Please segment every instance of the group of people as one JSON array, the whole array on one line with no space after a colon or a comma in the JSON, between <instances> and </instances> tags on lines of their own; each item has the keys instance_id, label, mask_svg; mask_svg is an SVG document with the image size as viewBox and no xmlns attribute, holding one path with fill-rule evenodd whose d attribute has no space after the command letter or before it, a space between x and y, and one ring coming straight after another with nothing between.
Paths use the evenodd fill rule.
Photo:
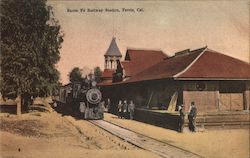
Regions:
<instances>
[{"instance_id":1,"label":"group of people","mask_svg":"<svg viewBox=\"0 0 250 158\"><path fill-rule=\"evenodd\" d=\"M126 100L125 99L123 103L121 100L120 100L117 106L118 110L118 117L121 118L125 118L134 119L135 104L134 104L132 100L131 100L129 104L128 104Z\"/></svg>"},{"instance_id":2,"label":"group of people","mask_svg":"<svg viewBox=\"0 0 250 158\"><path fill-rule=\"evenodd\" d=\"M189 124L187 125L189 125L189 129L191 132L195 132L196 130L196 123L197 109L194 102L191 102L191 103L188 115ZM179 105L179 123L178 130L179 132L183 132L185 120L185 117L184 108L182 104L180 107Z\"/></svg>"}]
</instances>

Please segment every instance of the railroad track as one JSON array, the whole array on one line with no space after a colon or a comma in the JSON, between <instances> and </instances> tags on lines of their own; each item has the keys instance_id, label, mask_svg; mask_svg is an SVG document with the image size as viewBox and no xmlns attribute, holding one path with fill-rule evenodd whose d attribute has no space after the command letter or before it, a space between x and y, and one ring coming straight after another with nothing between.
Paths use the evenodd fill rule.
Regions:
<instances>
[{"instance_id":1,"label":"railroad track","mask_svg":"<svg viewBox=\"0 0 250 158\"><path fill-rule=\"evenodd\" d=\"M155 139L147 136L130 130L114 124L103 120L92 120L88 121L90 122L97 126L114 135L138 147L148 151L152 152L161 156L161 157L168 158L200 158L204 156L202 156L197 154L181 148L175 146L161 141Z\"/></svg>"}]
</instances>

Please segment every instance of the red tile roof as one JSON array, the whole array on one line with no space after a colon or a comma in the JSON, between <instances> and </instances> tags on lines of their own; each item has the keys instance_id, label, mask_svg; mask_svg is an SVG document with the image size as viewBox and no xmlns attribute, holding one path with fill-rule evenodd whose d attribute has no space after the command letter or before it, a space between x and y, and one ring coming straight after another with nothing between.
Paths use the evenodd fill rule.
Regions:
<instances>
[{"instance_id":1,"label":"red tile roof","mask_svg":"<svg viewBox=\"0 0 250 158\"><path fill-rule=\"evenodd\" d=\"M250 80L250 64L234 58L228 56L211 50L207 48L201 48L203 49L198 49L185 54L175 56L167 59L145 70L131 78L126 82L133 82L149 80L162 79L170 78L179 79L211 79L245 79Z\"/></svg>"},{"instance_id":2,"label":"red tile roof","mask_svg":"<svg viewBox=\"0 0 250 158\"><path fill-rule=\"evenodd\" d=\"M168 57L168 56L161 51L149 50L136 50L128 49L125 57L125 61L122 61L121 64L122 66L125 70L125 75L131 77L129 76L133 76L138 73L158 63L164 59Z\"/></svg>"},{"instance_id":3,"label":"red tile roof","mask_svg":"<svg viewBox=\"0 0 250 158\"><path fill-rule=\"evenodd\" d=\"M101 78L112 78L113 76L113 72L114 74L115 70L105 69L104 70L102 73Z\"/></svg>"},{"instance_id":4,"label":"red tile roof","mask_svg":"<svg viewBox=\"0 0 250 158\"><path fill-rule=\"evenodd\" d=\"M181 79L188 80L186 79L196 80L200 80L204 79L209 80L221 80L225 79L242 80L250 80L250 64L246 62L240 60L217 52L212 50L205 47L205 48L198 49L193 51L185 50L186 52L182 52L172 57L166 58L165 60L158 63L152 66L133 76L127 81L115 83L105 84L106 86L111 85L144 81L150 80L165 79L177 79L175 80Z\"/></svg>"},{"instance_id":5,"label":"red tile roof","mask_svg":"<svg viewBox=\"0 0 250 158\"><path fill-rule=\"evenodd\" d=\"M182 78L205 78L212 79L210 78L217 79L250 79L250 64L226 55L217 52L210 49L207 49L198 59L197 61L192 64L190 68L189 68L184 72L178 76L175 77Z\"/></svg>"},{"instance_id":6,"label":"red tile roof","mask_svg":"<svg viewBox=\"0 0 250 158\"><path fill-rule=\"evenodd\" d=\"M132 77L126 82L132 82L141 81L158 79L169 78L173 78L173 76L177 74L189 66L191 62L192 62L202 53L203 49L199 49L190 53L187 55L181 55L168 58L163 61L159 62L159 63L154 65L138 74Z\"/></svg>"},{"instance_id":7,"label":"red tile roof","mask_svg":"<svg viewBox=\"0 0 250 158\"><path fill-rule=\"evenodd\" d=\"M115 84L111 82L113 81L109 82L103 82L97 83L97 86L110 86Z\"/></svg>"}]
</instances>

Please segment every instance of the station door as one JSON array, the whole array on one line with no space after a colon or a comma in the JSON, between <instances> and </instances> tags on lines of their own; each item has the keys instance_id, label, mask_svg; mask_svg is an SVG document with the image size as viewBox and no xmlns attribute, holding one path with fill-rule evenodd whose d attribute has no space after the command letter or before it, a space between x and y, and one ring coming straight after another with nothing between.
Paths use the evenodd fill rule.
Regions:
<instances>
[{"instance_id":1,"label":"station door","mask_svg":"<svg viewBox=\"0 0 250 158\"><path fill-rule=\"evenodd\" d=\"M220 110L224 111L239 110L243 110L243 93L220 93Z\"/></svg>"}]
</instances>

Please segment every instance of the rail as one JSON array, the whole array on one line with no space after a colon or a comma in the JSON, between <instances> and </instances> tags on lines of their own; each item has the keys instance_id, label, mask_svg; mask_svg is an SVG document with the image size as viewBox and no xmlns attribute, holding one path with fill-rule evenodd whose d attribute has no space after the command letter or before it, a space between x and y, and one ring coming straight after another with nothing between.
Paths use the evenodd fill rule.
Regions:
<instances>
[{"instance_id":1,"label":"rail","mask_svg":"<svg viewBox=\"0 0 250 158\"><path fill-rule=\"evenodd\" d=\"M152 152L161 156L161 157L168 158L181 158L185 157L192 158L199 158L203 157L203 156L181 148L162 141L160 141L142 134L135 132L115 124L102 120L91 120L88 122L90 122L97 126L114 135L138 147L148 151Z\"/></svg>"}]
</instances>

